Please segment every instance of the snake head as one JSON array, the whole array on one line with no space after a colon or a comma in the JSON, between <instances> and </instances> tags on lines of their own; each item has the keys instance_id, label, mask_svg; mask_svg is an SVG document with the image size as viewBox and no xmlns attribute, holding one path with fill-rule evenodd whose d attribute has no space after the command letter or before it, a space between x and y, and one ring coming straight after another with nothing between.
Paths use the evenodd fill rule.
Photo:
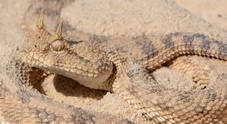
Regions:
<instances>
[{"instance_id":1,"label":"snake head","mask_svg":"<svg viewBox=\"0 0 227 124\"><path fill-rule=\"evenodd\" d=\"M20 57L22 61L30 65L30 66L45 70L54 73L62 75L73 79L77 81L81 84L88 87L96 89L107 89L102 87L103 84L109 77L112 74L113 66L111 61L109 61L105 54L94 45L90 42L82 41L84 42L73 42L62 36L62 32L63 20L61 19L55 34L49 33L44 27L44 21L43 12L41 12L38 23L36 32L31 34L31 35L25 42L20 51Z\"/></svg>"}]
</instances>

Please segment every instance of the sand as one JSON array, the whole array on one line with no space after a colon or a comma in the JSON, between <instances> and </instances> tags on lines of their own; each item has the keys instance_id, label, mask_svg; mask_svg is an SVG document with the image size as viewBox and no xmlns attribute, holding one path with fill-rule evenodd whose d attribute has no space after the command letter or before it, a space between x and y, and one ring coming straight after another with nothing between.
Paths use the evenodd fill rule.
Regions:
<instances>
[{"instance_id":1,"label":"sand","mask_svg":"<svg viewBox=\"0 0 227 124\"><path fill-rule=\"evenodd\" d=\"M194 0L168 0L164 1L154 0L145 0L142 2L139 0L128 1L130 0L114 0L116 1L108 0L67 0L63 2L55 0L51 1L39 0L41 1L23 0L18 1L16 0L6 1L0 0L0 50L1 62L0 66L1 70L4 70L6 64L9 60L8 56L21 46L23 42L28 36L30 32L34 31L40 9L44 9L46 27L50 32L54 32L59 18L60 17L64 19L64 34L74 39L75 29L94 34L107 36L110 35L118 36L127 35L132 36L144 34L149 35L164 35L173 32L185 32L202 33L218 40L222 40L227 43L227 15L226 0L220 0L217 2L210 0L202 0L198 1ZM47 96L52 98L55 100L79 107L91 112L102 112L117 116L122 118L126 118L132 121L142 123L141 117L141 113L137 111L119 96L109 92L89 89L78 84L74 81L65 78L61 76L51 75L41 84ZM186 81L192 83L191 77L179 71L167 67L163 67L155 71L153 74L158 81L170 83ZM198 59L203 67L204 64L209 65L210 72L209 75L212 81L217 81L219 77L226 79L226 64L222 61L192 56L188 59Z\"/></svg>"}]
</instances>

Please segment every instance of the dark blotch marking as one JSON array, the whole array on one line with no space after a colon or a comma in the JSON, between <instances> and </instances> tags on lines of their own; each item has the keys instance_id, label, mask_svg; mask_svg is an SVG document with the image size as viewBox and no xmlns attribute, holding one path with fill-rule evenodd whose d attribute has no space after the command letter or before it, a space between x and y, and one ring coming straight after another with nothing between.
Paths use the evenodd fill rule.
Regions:
<instances>
[{"instance_id":1,"label":"dark blotch marking","mask_svg":"<svg viewBox=\"0 0 227 124\"><path fill-rule=\"evenodd\" d=\"M205 55L208 54L209 48L210 50L210 45L211 39L210 39L206 36L203 34L196 33L198 34L194 34L193 37L198 39L202 39L202 43L200 44L201 52L204 56Z\"/></svg>"},{"instance_id":2,"label":"dark blotch marking","mask_svg":"<svg viewBox=\"0 0 227 124\"><path fill-rule=\"evenodd\" d=\"M211 41L208 40L210 39L204 38L201 44L200 43L201 51L202 55L204 55L208 54L209 48L210 50L210 45Z\"/></svg>"},{"instance_id":3,"label":"dark blotch marking","mask_svg":"<svg viewBox=\"0 0 227 124\"><path fill-rule=\"evenodd\" d=\"M216 43L219 48L218 51L218 57L219 57L226 60L227 59L226 55L227 57L226 53L227 55L227 44L225 44L222 42L218 41L214 41L215 45Z\"/></svg>"},{"instance_id":4,"label":"dark blotch marking","mask_svg":"<svg viewBox=\"0 0 227 124\"><path fill-rule=\"evenodd\" d=\"M147 58L148 60L158 55L159 51L158 53L157 47L156 49L155 47L152 43L152 41L145 36L136 36L138 37L134 37L133 40L136 44L140 46L143 54L147 55Z\"/></svg>"},{"instance_id":5,"label":"dark blotch marking","mask_svg":"<svg viewBox=\"0 0 227 124\"><path fill-rule=\"evenodd\" d=\"M152 43L153 42L148 42L146 43L142 46L143 53L144 52L147 56L148 54L147 58L148 60L158 55L159 52L158 51Z\"/></svg>"},{"instance_id":6,"label":"dark blotch marking","mask_svg":"<svg viewBox=\"0 0 227 124\"><path fill-rule=\"evenodd\" d=\"M226 55L227 57L226 53L227 55L227 45L225 44L222 45L224 46L219 47L219 56L224 59L226 60L227 59Z\"/></svg>"},{"instance_id":7,"label":"dark blotch marking","mask_svg":"<svg viewBox=\"0 0 227 124\"><path fill-rule=\"evenodd\" d=\"M173 33L175 34L170 34L166 36L165 40L163 42L165 45L165 49L167 49L174 50L174 42L172 41L172 37L176 36L179 34L177 33Z\"/></svg>"},{"instance_id":8,"label":"dark blotch marking","mask_svg":"<svg viewBox=\"0 0 227 124\"><path fill-rule=\"evenodd\" d=\"M194 35L185 35L183 36L183 40L185 43L185 49L189 50L189 51L193 52L194 50L193 42L195 37L197 36Z\"/></svg>"}]
</instances>

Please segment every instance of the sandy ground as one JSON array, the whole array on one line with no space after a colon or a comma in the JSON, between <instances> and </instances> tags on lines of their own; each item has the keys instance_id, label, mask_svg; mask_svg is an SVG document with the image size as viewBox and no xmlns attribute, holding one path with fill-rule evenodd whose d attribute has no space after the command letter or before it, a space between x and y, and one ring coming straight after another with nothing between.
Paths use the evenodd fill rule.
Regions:
<instances>
[{"instance_id":1,"label":"sandy ground","mask_svg":"<svg viewBox=\"0 0 227 124\"><path fill-rule=\"evenodd\" d=\"M198 1L194 0L175 0L179 6L180 6L186 9L200 18L204 19L204 20L209 22L211 24L217 26L226 30L227 28L227 23L226 25L227 17L227 12L226 14L227 8L223 6L227 4L227 1L223 0L214 0L216 1L208 0L202 0Z\"/></svg>"},{"instance_id":2,"label":"sandy ground","mask_svg":"<svg viewBox=\"0 0 227 124\"><path fill-rule=\"evenodd\" d=\"M114 2L110 0L96 0L100 2L92 0L78 0L54 1L56 0L48 1L41 0L34 3L29 0L20 0L20 2L13 0L8 1L0 0L0 55L2 59L0 64L1 70L4 70L6 64L9 59L9 54L10 54L22 45L23 41L28 37L29 32L33 31L37 21L38 13L41 8L44 8L45 20L46 27L52 32L54 31L60 15L65 21L64 34L74 39L75 30L79 30L99 35L113 35L117 36L126 35L134 36L135 35L145 34L164 35L169 33L178 31L200 33L205 34L213 38L227 42L227 15L226 0L199 0L175 0L176 4L170 0L163 1L153 0L148 0L141 2L139 0L129 1L115 0ZM94 111L107 113L131 120L142 124L141 113L137 112L120 97L110 92L93 90L87 88L79 85L73 81L60 76L51 75L43 82L42 86L48 97L79 107L92 112ZM154 75L157 80L168 83L185 81L192 82L192 79L184 74L175 70L165 67L155 71ZM214 60L210 60L199 57L188 57L191 59L197 59L209 66L210 71L209 75L212 81L216 81L215 79L225 72L227 72L225 63ZM162 78L164 74L166 78ZM52 83L54 79L56 83Z\"/></svg>"}]
</instances>

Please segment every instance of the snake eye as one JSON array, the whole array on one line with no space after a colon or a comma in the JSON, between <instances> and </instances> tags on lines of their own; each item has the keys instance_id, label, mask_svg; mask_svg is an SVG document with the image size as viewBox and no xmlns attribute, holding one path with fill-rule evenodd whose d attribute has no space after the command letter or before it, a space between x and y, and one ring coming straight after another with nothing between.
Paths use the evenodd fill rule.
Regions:
<instances>
[{"instance_id":1,"label":"snake eye","mask_svg":"<svg viewBox=\"0 0 227 124\"><path fill-rule=\"evenodd\" d=\"M51 48L55 51L60 51L64 49L65 47L65 45L63 41L61 40L56 40L51 43Z\"/></svg>"}]
</instances>

